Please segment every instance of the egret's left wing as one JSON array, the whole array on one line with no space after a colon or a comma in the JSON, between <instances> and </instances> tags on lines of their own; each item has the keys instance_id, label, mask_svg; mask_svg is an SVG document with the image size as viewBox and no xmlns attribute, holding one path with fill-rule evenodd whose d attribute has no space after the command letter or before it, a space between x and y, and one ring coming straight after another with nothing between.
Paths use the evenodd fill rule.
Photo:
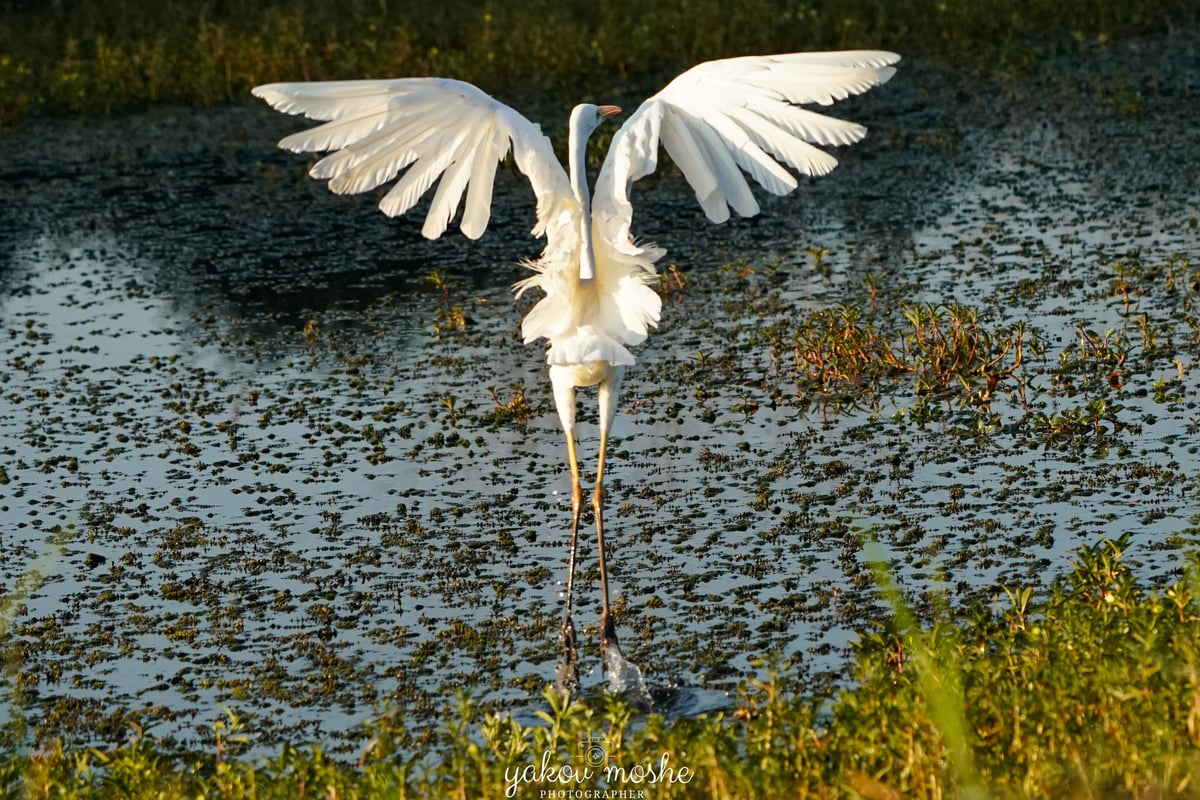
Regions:
<instances>
[{"instance_id":1,"label":"egret's left wing","mask_svg":"<svg viewBox=\"0 0 1200 800\"><path fill-rule=\"evenodd\" d=\"M482 235L489 222L495 170L511 148L519 170L529 178L537 198L538 222L532 233L554 237L557 228L565 228L574 201L567 174L557 160L550 142L537 125L469 83L439 78L408 78L404 79L285 83L257 86L252 92L280 111L326 121L323 125L287 136L278 145L295 152L334 151L312 166L311 177L329 180L329 188L336 193L356 193L371 190L404 173L378 204L389 217L404 214L441 178L421 232L434 240L446 230L467 193L460 228L472 240Z\"/></svg>"},{"instance_id":2,"label":"egret's left wing","mask_svg":"<svg viewBox=\"0 0 1200 800\"><path fill-rule=\"evenodd\" d=\"M660 142L691 185L708 218L716 223L728 220L730 206L741 216L754 216L760 209L742 172L776 195L786 194L798 186L795 178L780 162L805 175L824 175L836 167L836 158L815 145L846 145L859 141L867 130L861 125L832 118L800 107L805 104L827 105L886 82L894 73L897 54L880 51L846 51L733 58L703 63L678 76L666 88L644 102L615 135L597 182L593 211L609 240L619 246L630 241L629 227L632 216L630 193L632 183L656 170Z\"/></svg>"}]
</instances>

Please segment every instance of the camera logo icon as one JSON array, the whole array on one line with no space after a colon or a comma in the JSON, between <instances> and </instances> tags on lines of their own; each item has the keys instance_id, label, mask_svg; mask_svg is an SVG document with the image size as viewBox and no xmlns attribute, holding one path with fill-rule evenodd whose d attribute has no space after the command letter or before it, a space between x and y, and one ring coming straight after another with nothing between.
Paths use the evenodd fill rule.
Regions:
<instances>
[{"instance_id":1,"label":"camera logo icon","mask_svg":"<svg viewBox=\"0 0 1200 800\"><path fill-rule=\"evenodd\" d=\"M575 756L575 760L580 761L587 767L596 768L605 766L608 760L605 738L598 735L590 735L579 740L578 751Z\"/></svg>"}]
</instances>

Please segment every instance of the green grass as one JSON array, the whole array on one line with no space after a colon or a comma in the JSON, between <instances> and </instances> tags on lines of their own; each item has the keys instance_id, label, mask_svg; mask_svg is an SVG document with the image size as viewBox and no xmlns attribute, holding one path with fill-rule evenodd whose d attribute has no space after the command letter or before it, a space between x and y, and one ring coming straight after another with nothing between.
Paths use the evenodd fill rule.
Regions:
<instances>
[{"instance_id":1,"label":"green grass","mask_svg":"<svg viewBox=\"0 0 1200 800\"><path fill-rule=\"evenodd\" d=\"M934 596L920 600L923 628L882 565L876 572L892 620L860 638L855 647L852 684L831 692L814 691L786 665L766 670L767 679L745 685L733 711L673 721L640 713L612 696L565 703L549 692L539 721L525 725L504 714L482 714L467 695L447 711L444 726L415 743L400 720L381 720L358 763L340 763L315 748L286 745L269 758L238 755L249 737L233 716L217 724L208 752L174 753L141 731L116 750L69 749L60 741L44 743L33 755L10 755L0 763L0 790L11 797L146 798L383 798L541 797L547 789L641 789L647 797L785 798L1086 797L1099 798L1200 797L1200 586L1195 559L1179 582L1157 591L1142 586L1122 560L1126 539L1081 549L1073 570L1039 596L1032 588L1011 587L991 606L952 612Z\"/></svg>"},{"instance_id":2,"label":"green grass","mask_svg":"<svg viewBox=\"0 0 1200 800\"><path fill-rule=\"evenodd\" d=\"M1046 51L1133 33L1167 30L1194 7L1186 0L811 0L806 2L693 0L586 2L582 0L531 0L508 3L478 3L467 0L339 0L256 1L252 0L0 0L0 124L11 123L34 110L92 115L168 102L206 106L245 98L250 87L267 81L441 75L470 80L511 99L574 102L588 92L644 91L700 60L739 54L835 48L885 47L970 72L1017 72Z\"/></svg>"}]
</instances>

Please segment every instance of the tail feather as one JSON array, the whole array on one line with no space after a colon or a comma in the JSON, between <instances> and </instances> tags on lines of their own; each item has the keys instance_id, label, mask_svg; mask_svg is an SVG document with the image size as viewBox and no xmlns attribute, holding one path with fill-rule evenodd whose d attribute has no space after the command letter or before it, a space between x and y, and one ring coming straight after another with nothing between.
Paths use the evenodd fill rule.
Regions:
<instances>
[{"instance_id":1,"label":"tail feather","mask_svg":"<svg viewBox=\"0 0 1200 800\"><path fill-rule=\"evenodd\" d=\"M630 366L635 364L635 358L627 348L610 336L590 326L581 326L567 334L553 338L547 354L547 363L564 366L602 362L617 366L623 365Z\"/></svg>"}]
</instances>

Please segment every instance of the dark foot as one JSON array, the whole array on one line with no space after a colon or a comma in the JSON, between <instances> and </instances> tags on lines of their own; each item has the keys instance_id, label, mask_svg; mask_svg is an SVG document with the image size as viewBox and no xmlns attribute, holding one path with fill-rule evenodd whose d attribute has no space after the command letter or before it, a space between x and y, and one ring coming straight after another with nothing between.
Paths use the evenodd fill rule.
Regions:
<instances>
[{"instance_id":1,"label":"dark foot","mask_svg":"<svg viewBox=\"0 0 1200 800\"><path fill-rule=\"evenodd\" d=\"M608 692L627 697L631 696L647 700L649 696L641 670L638 666L624 657L616 637L615 626L610 617L604 616L601 623L601 660L603 674L608 682Z\"/></svg>"},{"instance_id":2,"label":"dark foot","mask_svg":"<svg viewBox=\"0 0 1200 800\"><path fill-rule=\"evenodd\" d=\"M610 614L603 614L600 629L600 643L602 675L612 678L615 663L623 661L623 659L616 633L614 622Z\"/></svg>"},{"instance_id":3,"label":"dark foot","mask_svg":"<svg viewBox=\"0 0 1200 800\"><path fill-rule=\"evenodd\" d=\"M572 620L568 617L563 623L561 630L561 635L563 650L563 660L558 666L556 675L555 688L559 694L568 695L576 693L579 685L578 653L576 636Z\"/></svg>"}]
</instances>

